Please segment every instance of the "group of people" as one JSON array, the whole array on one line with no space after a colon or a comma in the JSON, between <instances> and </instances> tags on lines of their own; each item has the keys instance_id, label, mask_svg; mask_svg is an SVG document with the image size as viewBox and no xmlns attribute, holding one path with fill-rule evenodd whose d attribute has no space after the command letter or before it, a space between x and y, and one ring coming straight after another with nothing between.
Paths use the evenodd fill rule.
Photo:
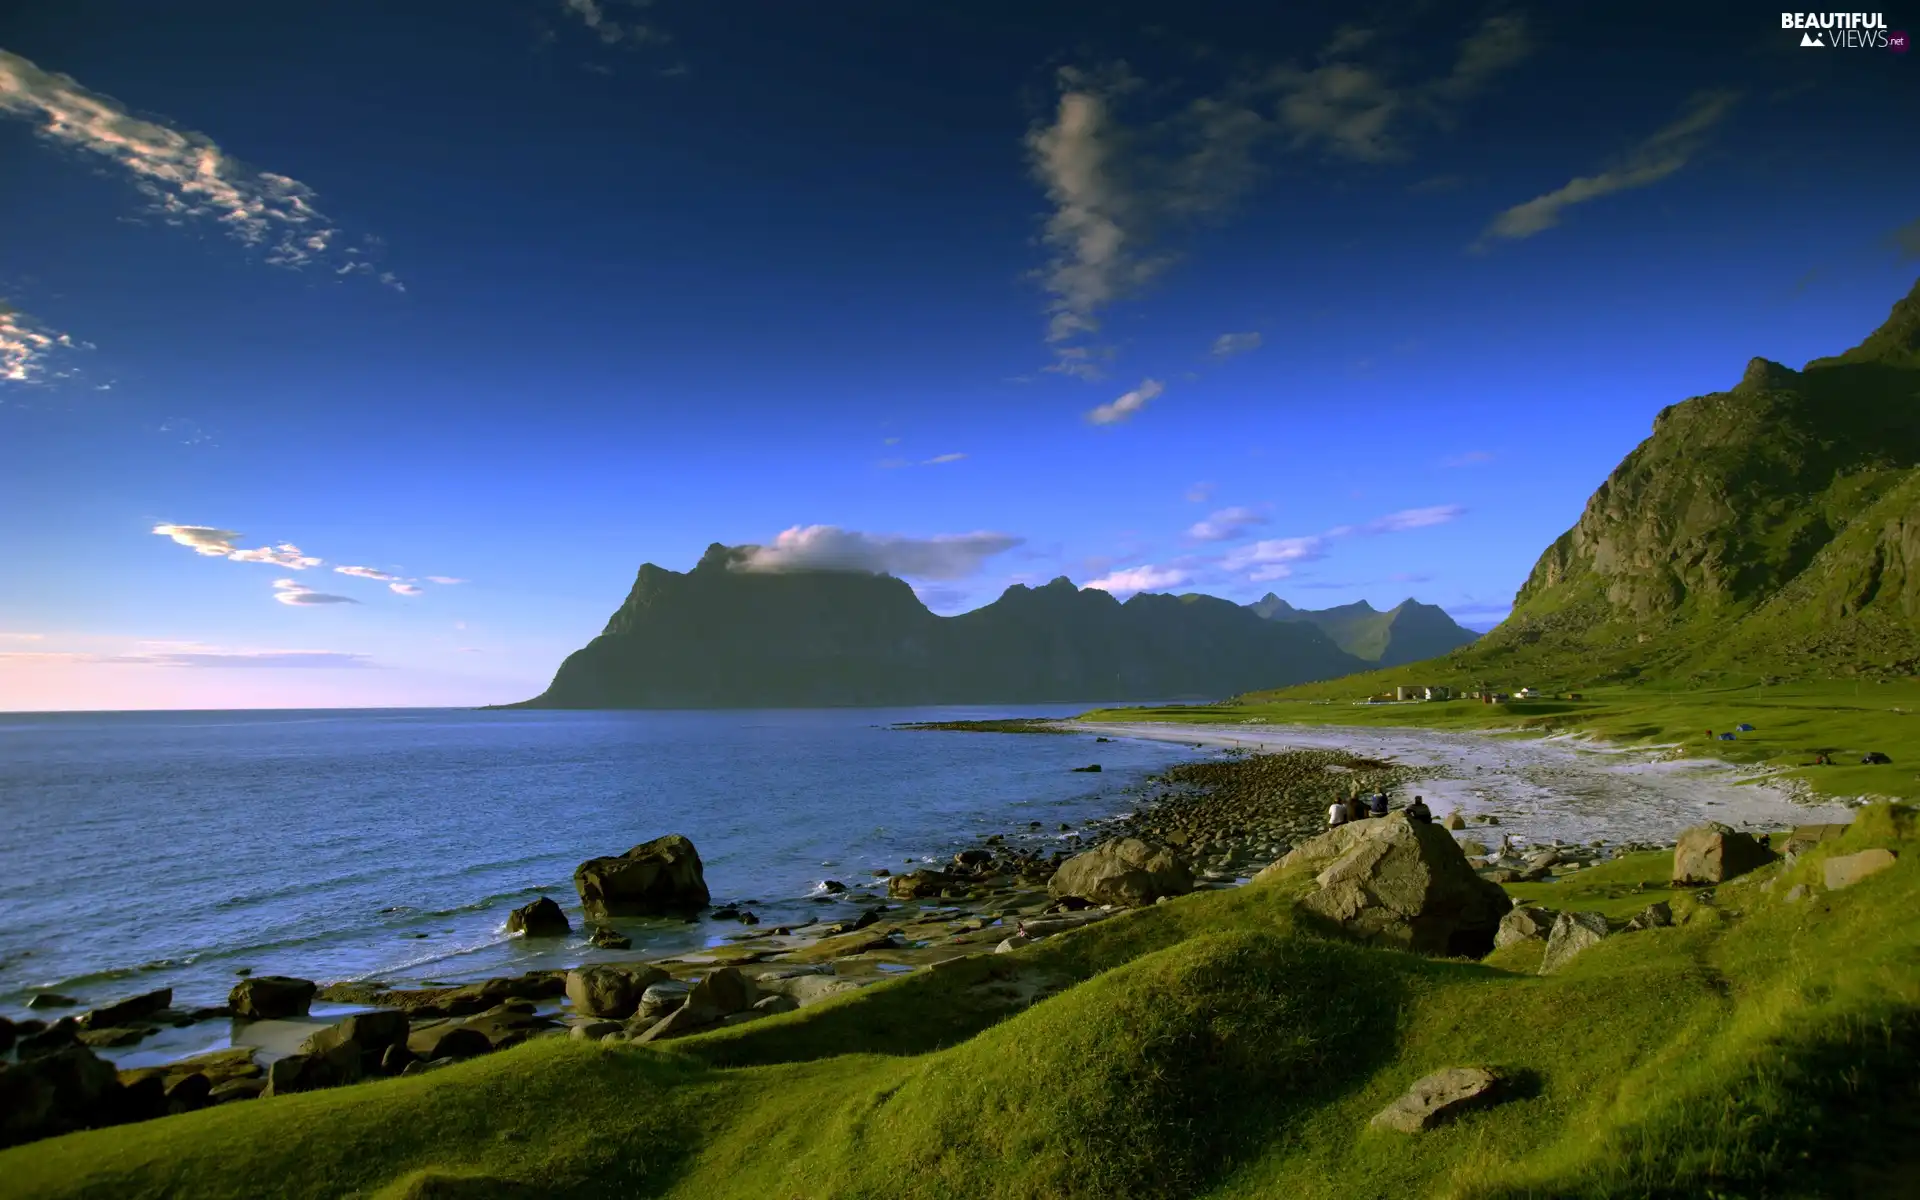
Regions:
<instances>
[{"instance_id":1,"label":"group of people","mask_svg":"<svg viewBox=\"0 0 1920 1200\"><path fill-rule=\"evenodd\" d=\"M1344 801L1337 801L1329 807L1327 822L1329 829L1367 818L1382 818L1388 815L1390 806L1389 797L1384 791L1363 799L1357 792L1349 795ZM1410 820L1420 823L1432 822L1432 813L1421 796L1416 795L1404 811Z\"/></svg>"}]
</instances>

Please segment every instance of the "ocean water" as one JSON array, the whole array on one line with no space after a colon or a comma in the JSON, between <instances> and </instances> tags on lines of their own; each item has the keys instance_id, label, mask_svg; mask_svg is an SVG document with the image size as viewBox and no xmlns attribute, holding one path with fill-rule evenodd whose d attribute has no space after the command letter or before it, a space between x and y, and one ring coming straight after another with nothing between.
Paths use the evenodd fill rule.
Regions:
<instances>
[{"instance_id":1,"label":"ocean water","mask_svg":"<svg viewBox=\"0 0 1920 1200\"><path fill-rule=\"evenodd\" d=\"M0 715L0 1012L19 1017L33 992L53 989L92 1004L171 985L178 1005L222 1002L240 970L331 980L462 981L604 958L682 953L742 931L733 921L622 920L634 950L608 953L591 949L570 877L578 862L677 831L699 848L715 902L750 899L765 928L845 912L844 902L819 900L822 880L872 883L872 869L943 858L989 832L1059 847L1059 825L1130 810L1142 777L1197 751L1163 743L1052 736L897 730L895 722L1010 715L1068 716L1079 708L1058 708L669 712L485 712L446 710ZM577 932L563 943L506 938L502 929L509 910L544 893L566 908ZM1098 760L1102 774L1068 771Z\"/></svg>"}]
</instances>

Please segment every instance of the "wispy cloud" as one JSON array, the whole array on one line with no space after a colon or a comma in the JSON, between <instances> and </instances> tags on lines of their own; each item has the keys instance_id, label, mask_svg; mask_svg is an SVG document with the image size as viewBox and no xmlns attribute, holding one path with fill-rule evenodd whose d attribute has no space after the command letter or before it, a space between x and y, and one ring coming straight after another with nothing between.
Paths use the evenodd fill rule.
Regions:
<instances>
[{"instance_id":1,"label":"wispy cloud","mask_svg":"<svg viewBox=\"0 0 1920 1200\"><path fill-rule=\"evenodd\" d=\"M428 582L445 586L457 585L469 582L465 579L453 577L429 575L425 577Z\"/></svg>"},{"instance_id":2,"label":"wispy cloud","mask_svg":"<svg viewBox=\"0 0 1920 1200\"><path fill-rule=\"evenodd\" d=\"M954 452L935 456L924 461L922 465L934 465L951 463L965 459L967 455L962 452Z\"/></svg>"},{"instance_id":3,"label":"wispy cloud","mask_svg":"<svg viewBox=\"0 0 1920 1200\"><path fill-rule=\"evenodd\" d=\"M1459 518L1466 512L1465 506L1450 504L1403 510L1377 519L1358 528L1356 532L1369 534L1376 533L1401 532L1448 523Z\"/></svg>"},{"instance_id":4,"label":"wispy cloud","mask_svg":"<svg viewBox=\"0 0 1920 1200\"><path fill-rule=\"evenodd\" d=\"M399 280L373 266L371 244L348 245L337 225L314 205L315 192L296 179L246 166L226 153L210 137L134 116L116 100L89 90L70 77L44 70L25 58L0 49L0 113L37 123L42 137L53 144L106 159L124 171L162 219L178 225L195 220L211 220L233 238L263 253L268 263L294 269L321 262L345 274L371 274L398 289Z\"/></svg>"},{"instance_id":5,"label":"wispy cloud","mask_svg":"<svg viewBox=\"0 0 1920 1200\"><path fill-rule=\"evenodd\" d=\"M1107 403L1090 410L1086 415L1091 423L1103 425L1125 422L1164 392L1164 386L1159 380L1147 379L1134 389Z\"/></svg>"},{"instance_id":6,"label":"wispy cloud","mask_svg":"<svg viewBox=\"0 0 1920 1200\"><path fill-rule=\"evenodd\" d=\"M1258 349L1262 343L1262 334L1256 331L1223 334L1216 338L1211 347L1210 354L1214 359L1223 359Z\"/></svg>"},{"instance_id":7,"label":"wispy cloud","mask_svg":"<svg viewBox=\"0 0 1920 1200\"><path fill-rule=\"evenodd\" d=\"M335 572L345 575L380 581L387 581L397 579L396 575L373 568L364 566L343 565L334 567Z\"/></svg>"},{"instance_id":8,"label":"wispy cloud","mask_svg":"<svg viewBox=\"0 0 1920 1200\"><path fill-rule=\"evenodd\" d=\"M237 542L243 535L237 532L215 527L168 524L155 525L152 532L192 549L201 556L224 558L232 561L263 563L301 570L323 564L321 559L304 554L298 546L289 543L246 549L238 547Z\"/></svg>"},{"instance_id":9,"label":"wispy cloud","mask_svg":"<svg viewBox=\"0 0 1920 1200\"><path fill-rule=\"evenodd\" d=\"M1024 538L993 532L979 532L919 538L854 531L827 525L794 526L779 534L772 545L753 547L737 565L741 570L771 572L810 570L862 571L933 580L955 580L975 574L988 559L1023 543Z\"/></svg>"},{"instance_id":10,"label":"wispy cloud","mask_svg":"<svg viewBox=\"0 0 1920 1200\"><path fill-rule=\"evenodd\" d=\"M1442 460L1441 465L1447 468L1462 468L1483 465L1494 461L1494 455L1486 451L1475 450L1452 456Z\"/></svg>"},{"instance_id":11,"label":"wispy cloud","mask_svg":"<svg viewBox=\"0 0 1920 1200\"><path fill-rule=\"evenodd\" d=\"M1226 541L1242 536L1253 527L1268 523L1268 518L1264 513L1249 507L1237 506L1216 511L1204 520L1192 525L1187 531L1187 537L1197 541Z\"/></svg>"},{"instance_id":12,"label":"wispy cloud","mask_svg":"<svg viewBox=\"0 0 1920 1200\"><path fill-rule=\"evenodd\" d=\"M314 606L336 604L356 604L360 602L350 597L318 592L293 579L281 579L274 582L274 598L281 603L292 606Z\"/></svg>"},{"instance_id":13,"label":"wispy cloud","mask_svg":"<svg viewBox=\"0 0 1920 1200\"><path fill-rule=\"evenodd\" d=\"M1177 567L1145 565L1112 572L1086 584L1086 588L1106 591L1117 595L1159 590L1186 585L1192 577L1189 571Z\"/></svg>"},{"instance_id":14,"label":"wispy cloud","mask_svg":"<svg viewBox=\"0 0 1920 1200\"><path fill-rule=\"evenodd\" d=\"M424 589L409 581L396 581L389 584L389 589L394 593L405 596L416 596L424 594Z\"/></svg>"},{"instance_id":15,"label":"wispy cloud","mask_svg":"<svg viewBox=\"0 0 1920 1200\"><path fill-rule=\"evenodd\" d=\"M643 8L650 7L651 0L566 0L562 0L562 8L607 45L639 45L665 43L672 40L670 36L656 27L639 21L623 20L609 13L608 9L619 7Z\"/></svg>"},{"instance_id":16,"label":"wispy cloud","mask_svg":"<svg viewBox=\"0 0 1920 1200\"><path fill-rule=\"evenodd\" d=\"M41 382L45 377L48 360L58 352L75 348L76 344L69 335L45 327L28 315L4 303L0 303L0 381L24 384Z\"/></svg>"},{"instance_id":17,"label":"wispy cloud","mask_svg":"<svg viewBox=\"0 0 1920 1200\"><path fill-rule=\"evenodd\" d=\"M1682 170L1705 144L1709 134L1731 111L1739 99L1736 92L1712 91L1694 95L1681 116L1640 143L1613 166L1593 175L1576 177L1560 187L1503 211L1491 222L1473 248L1483 249L1494 240L1522 240L1558 226L1566 209L1619 192L1649 186Z\"/></svg>"},{"instance_id":18,"label":"wispy cloud","mask_svg":"<svg viewBox=\"0 0 1920 1200\"><path fill-rule=\"evenodd\" d=\"M1288 578L1297 566L1325 558L1336 541L1355 536L1368 536L1407 531L1444 524L1464 515L1466 509L1459 505L1439 505L1398 511L1358 525L1340 525L1319 534L1258 541L1230 552L1221 559L1222 568L1231 572L1246 571L1252 582L1266 582Z\"/></svg>"},{"instance_id":19,"label":"wispy cloud","mask_svg":"<svg viewBox=\"0 0 1920 1200\"><path fill-rule=\"evenodd\" d=\"M0 652L0 660L78 665L97 665L211 669L358 669L378 666L370 656L361 653L295 649L233 649L190 642L146 642L119 653L64 650L56 651Z\"/></svg>"}]
</instances>

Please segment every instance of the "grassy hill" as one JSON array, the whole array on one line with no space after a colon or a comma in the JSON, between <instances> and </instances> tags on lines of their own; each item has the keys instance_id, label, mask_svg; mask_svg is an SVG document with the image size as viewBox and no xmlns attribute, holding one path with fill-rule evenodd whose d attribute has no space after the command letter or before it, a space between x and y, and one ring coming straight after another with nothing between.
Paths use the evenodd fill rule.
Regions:
<instances>
[{"instance_id":1,"label":"grassy hill","mask_svg":"<svg viewBox=\"0 0 1920 1200\"><path fill-rule=\"evenodd\" d=\"M1551 977L1536 974L1541 943L1518 943L1481 962L1435 960L1325 939L1295 924L1291 900L1305 882L1288 876L1229 892L1195 894L1004 954L899 979L808 1009L654 1048L542 1041L429 1074L213 1109L0 1151L10 1198L225 1198L778 1197L1453 1197L1906 1197L1919 1164L1920 1100L1911 1066L1920 1040L1920 849L1911 812L1869 808L1841 842L1717 890L1712 904L1668 891L1669 855L1638 855L1520 892L1565 907L1628 915L1655 899L1672 900L1680 925L1609 938ZM1522 1082L1516 1099L1422 1135L1371 1131L1367 1119L1427 1072L1465 1063L1503 1066ZM1787 902L1790 885L1819 880L1823 857L1877 844L1903 852L1895 867L1848 890ZM1001 998L1009 988L1047 997L1031 1006Z\"/></svg>"}]
</instances>

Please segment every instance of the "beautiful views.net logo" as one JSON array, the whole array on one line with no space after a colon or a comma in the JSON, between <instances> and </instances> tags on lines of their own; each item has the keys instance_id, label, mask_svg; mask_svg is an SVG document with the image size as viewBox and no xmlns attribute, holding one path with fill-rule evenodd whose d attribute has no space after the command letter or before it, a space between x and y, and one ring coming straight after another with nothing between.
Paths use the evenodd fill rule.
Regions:
<instances>
[{"instance_id":1,"label":"beautiful views.net logo","mask_svg":"<svg viewBox=\"0 0 1920 1200\"><path fill-rule=\"evenodd\" d=\"M1782 13L1782 29L1801 31L1800 46L1812 48L1848 48L1885 49L1904 54L1909 45L1908 35L1903 31L1889 31L1882 13Z\"/></svg>"}]
</instances>

